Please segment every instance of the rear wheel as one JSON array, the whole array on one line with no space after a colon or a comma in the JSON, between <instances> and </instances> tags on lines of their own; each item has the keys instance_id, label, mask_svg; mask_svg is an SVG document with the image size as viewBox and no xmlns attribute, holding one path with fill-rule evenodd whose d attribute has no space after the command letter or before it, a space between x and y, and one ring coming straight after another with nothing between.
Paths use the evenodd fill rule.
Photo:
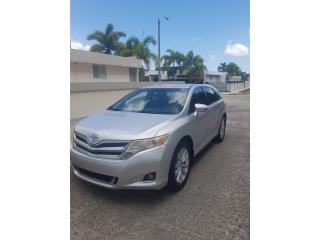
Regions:
<instances>
[{"instance_id":1,"label":"rear wheel","mask_svg":"<svg viewBox=\"0 0 320 240\"><path fill-rule=\"evenodd\" d=\"M224 115L223 118L221 120L219 127L219 131L217 136L216 139L218 142L222 142L224 139L225 134L226 122L226 118Z\"/></svg>"},{"instance_id":2,"label":"rear wheel","mask_svg":"<svg viewBox=\"0 0 320 240\"><path fill-rule=\"evenodd\" d=\"M186 183L189 175L190 170L191 156L191 148L189 143L185 141L182 141L177 147L175 151L171 162L168 179L168 185L169 189L176 191L178 191L182 189Z\"/></svg>"}]
</instances>

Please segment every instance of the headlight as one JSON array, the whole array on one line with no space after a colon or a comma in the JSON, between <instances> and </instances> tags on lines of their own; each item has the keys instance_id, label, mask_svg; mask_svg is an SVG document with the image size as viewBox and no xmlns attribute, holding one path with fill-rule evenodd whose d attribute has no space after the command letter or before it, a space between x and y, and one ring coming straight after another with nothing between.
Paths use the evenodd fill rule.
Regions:
<instances>
[{"instance_id":1,"label":"headlight","mask_svg":"<svg viewBox=\"0 0 320 240\"><path fill-rule=\"evenodd\" d=\"M164 144L168 136L169 135L161 135L163 136L159 136L152 138L145 139L135 140L131 142L123 154L121 158L123 159L127 159L133 155L137 153L154 147Z\"/></svg>"}]
</instances>

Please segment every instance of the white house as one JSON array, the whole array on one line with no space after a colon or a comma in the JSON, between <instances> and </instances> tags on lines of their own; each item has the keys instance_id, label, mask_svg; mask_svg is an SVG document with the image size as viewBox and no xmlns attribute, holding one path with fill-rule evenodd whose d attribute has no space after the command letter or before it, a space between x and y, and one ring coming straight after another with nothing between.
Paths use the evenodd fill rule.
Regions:
<instances>
[{"instance_id":1,"label":"white house","mask_svg":"<svg viewBox=\"0 0 320 240\"><path fill-rule=\"evenodd\" d=\"M227 73L225 72L211 71L205 70L204 73L204 82L211 83L226 83L226 77ZM148 70L150 71L145 71L145 76L149 78L149 81L158 81L158 71L154 70ZM168 72L166 71L161 71L161 79L163 80L167 80L168 78ZM180 76L184 76L177 74ZM179 71L178 72L179 74Z\"/></svg>"},{"instance_id":2,"label":"white house","mask_svg":"<svg viewBox=\"0 0 320 240\"><path fill-rule=\"evenodd\" d=\"M206 70L204 76L204 82L213 83L225 83L226 81L226 77L227 73L226 72L210 71Z\"/></svg>"},{"instance_id":3,"label":"white house","mask_svg":"<svg viewBox=\"0 0 320 240\"><path fill-rule=\"evenodd\" d=\"M70 49L70 76L71 82L139 82L139 73L138 69L142 67L141 61L134 57L125 57L117 56L94 52L84 51L82 50Z\"/></svg>"},{"instance_id":4,"label":"white house","mask_svg":"<svg viewBox=\"0 0 320 240\"><path fill-rule=\"evenodd\" d=\"M149 82L160 81L158 80L159 72L156 70L147 70L149 71L145 71L145 77L147 77L149 81ZM166 80L167 78L167 71L162 71L160 72L161 76L161 80Z\"/></svg>"},{"instance_id":5,"label":"white house","mask_svg":"<svg viewBox=\"0 0 320 240\"><path fill-rule=\"evenodd\" d=\"M240 76L231 76L230 81L235 82L241 82L242 81L242 77Z\"/></svg>"}]
</instances>

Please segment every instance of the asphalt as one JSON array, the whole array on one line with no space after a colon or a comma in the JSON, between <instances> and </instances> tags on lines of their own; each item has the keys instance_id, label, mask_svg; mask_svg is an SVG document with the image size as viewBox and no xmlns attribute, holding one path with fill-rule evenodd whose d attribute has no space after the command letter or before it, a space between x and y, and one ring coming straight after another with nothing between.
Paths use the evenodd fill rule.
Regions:
<instances>
[{"instance_id":1,"label":"asphalt","mask_svg":"<svg viewBox=\"0 0 320 240\"><path fill-rule=\"evenodd\" d=\"M166 190L156 191L113 191L89 184L77 178L71 172L71 239L149 239L215 239L219 240L226 239L249 239L250 227L250 141L249 94L241 95L225 95L224 98L227 105L227 112L228 116L225 140L219 144L213 142L197 156L185 188L180 192L173 194Z\"/></svg>"}]
</instances>

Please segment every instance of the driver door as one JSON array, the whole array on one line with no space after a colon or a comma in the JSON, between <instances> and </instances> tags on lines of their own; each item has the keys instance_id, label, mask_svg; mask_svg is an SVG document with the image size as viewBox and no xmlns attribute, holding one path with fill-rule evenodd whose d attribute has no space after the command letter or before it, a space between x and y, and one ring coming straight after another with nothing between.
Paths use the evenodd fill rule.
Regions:
<instances>
[{"instance_id":1,"label":"driver door","mask_svg":"<svg viewBox=\"0 0 320 240\"><path fill-rule=\"evenodd\" d=\"M189 112L190 122L189 129L194 140L194 148L195 152L199 152L197 151L200 150L206 145L209 134L210 120L210 116L209 116L207 111L205 112L195 112L195 104L198 103L207 105L207 98L204 92L201 87L198 87L194 89L190 102L189 108Z\"/></svg>"}]
</instances>

